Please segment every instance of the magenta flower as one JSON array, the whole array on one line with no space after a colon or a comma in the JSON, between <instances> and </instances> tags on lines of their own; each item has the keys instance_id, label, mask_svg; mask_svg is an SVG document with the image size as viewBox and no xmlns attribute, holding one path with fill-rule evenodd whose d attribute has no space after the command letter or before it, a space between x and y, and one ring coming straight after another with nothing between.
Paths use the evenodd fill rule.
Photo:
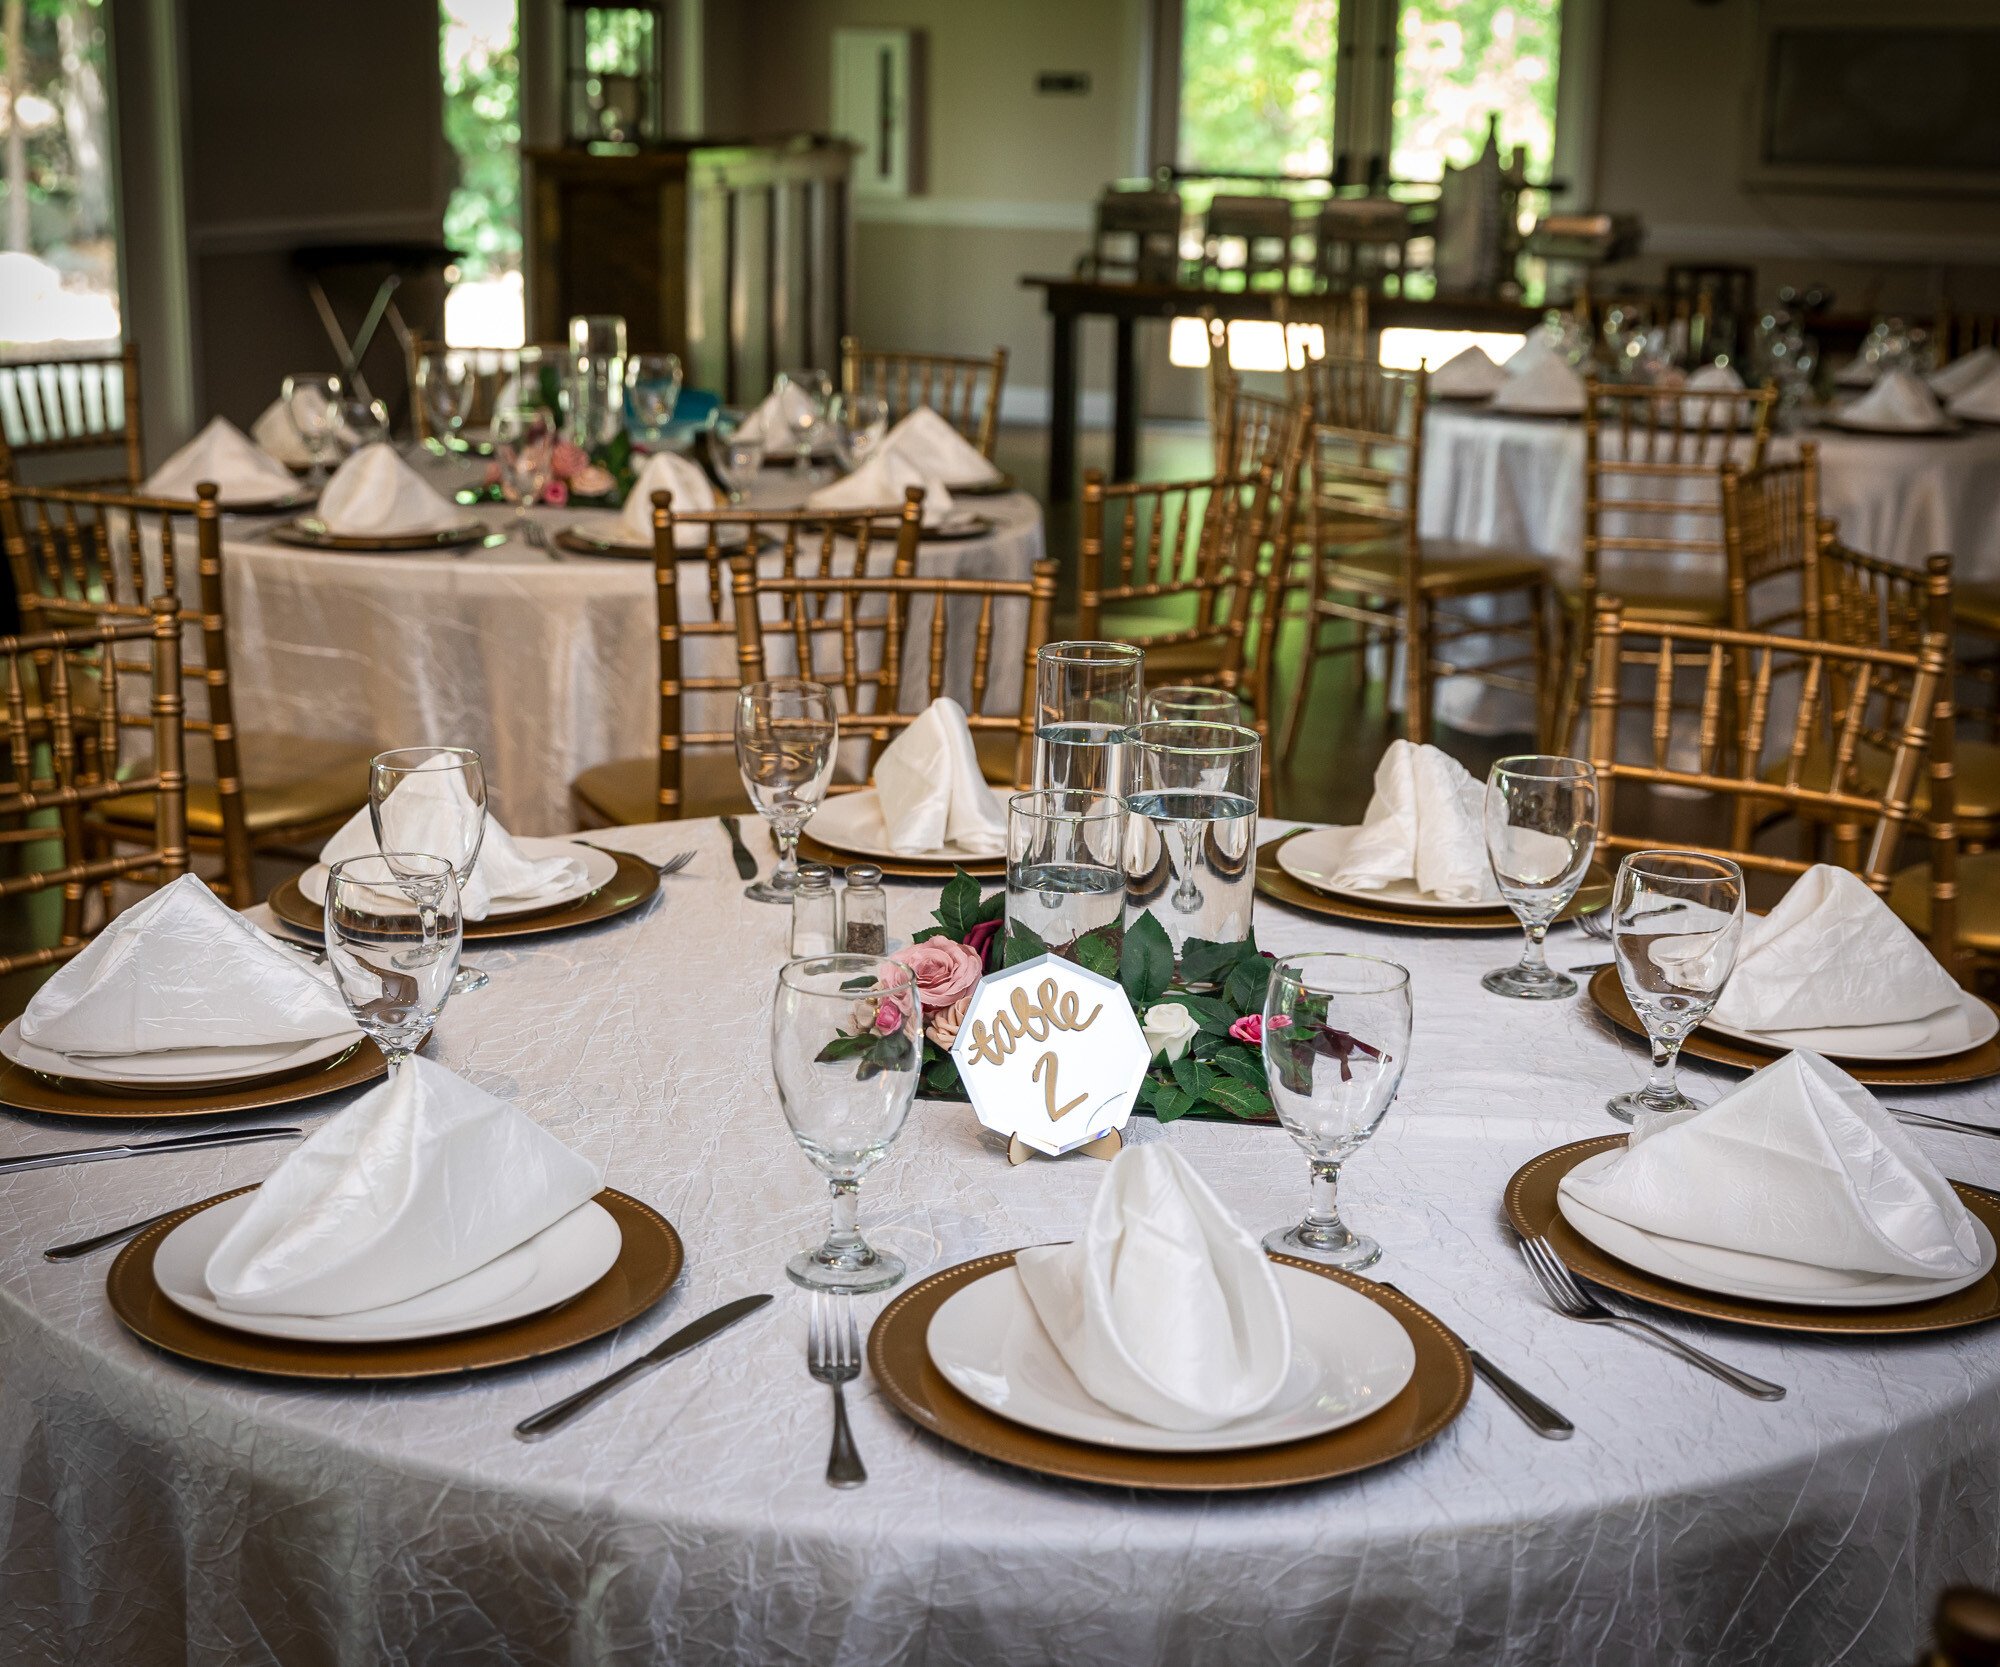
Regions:
<instances>
[{"instance_id":1,"label":"magenta flower","mask_svg":"<svg viewBox=\"0 0 2000 1667\"><path fill-rule=\"evenodd\" d=\"M553 479L544 487L541 497L543 503L551 506L560 507L567 504L569 491L566 481Z\"/></svg>"},{"instance_id":2,"label":"magenta flower","mask_svg":"<svg viewBox=\"0 0 2000 1667\"><path fill-rule=\"evenodd\" d=\"M989 951L990 946L1000 933L1002 922L998 919L981 922L973 926L963 940L964 946L979 956L983 965Z\"/></svg>"},{"instance_id":3,"label":"magenta flower","mask_svg":"<svg viewBox=\"0 0 2000 1667\"><path fill-rule=\"evenodd\" d=\"M872 1026L878 1035L890 1035L903 1025L903 1012L895 998L885 996L878 999Z\"/></svg>"},{"instance_id":4,"label":"magenta flower","mask_svg":"<svg viewBox=\"0 0 2000 1667\"><path fill-rule=\"evenodd\" d=\"M1257 1014L1248 1014L1235 1020L1229 1028L1228 1034L1233 1039L1253 1046L1260 1045L1263 1039L1264 1025L1261 1016Z\"/></svg>"}]
</instances>

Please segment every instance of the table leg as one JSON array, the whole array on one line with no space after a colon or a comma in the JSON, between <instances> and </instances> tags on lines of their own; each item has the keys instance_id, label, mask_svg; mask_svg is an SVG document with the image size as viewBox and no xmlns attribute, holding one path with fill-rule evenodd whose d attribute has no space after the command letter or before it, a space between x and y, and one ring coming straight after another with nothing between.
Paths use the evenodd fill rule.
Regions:
<instances>
[{"instance_id":1,"label":"table leg","mask_svg":"<svg viewBox=\"0 0 2000 1667\"><path fill-rule=\"evenodd\" d=\"M1134 343L1135 319L1121 315L1116 321L1113 410L1113 481L1135 480L1137 469L1137 433L1138 407Z\"/></svg>"},{"instance_id":2,"label":"table leg","mask_svg":"<svg viewBox=\"0 0 2000 1667\"><path fill-rule=\"evenodd\" d=\"M1077 413L1076 350L1077 314L1065 312L1051 312L1050 410L1047 495L1050 503L1065 503L1072 500L1075 482Z\"/></svg>"}]
</instances>

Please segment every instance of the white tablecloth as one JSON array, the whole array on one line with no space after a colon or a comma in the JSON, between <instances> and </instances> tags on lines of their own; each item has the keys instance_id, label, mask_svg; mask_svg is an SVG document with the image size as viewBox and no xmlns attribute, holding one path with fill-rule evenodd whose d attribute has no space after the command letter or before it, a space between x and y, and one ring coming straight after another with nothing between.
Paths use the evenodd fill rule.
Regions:
<instances>
[{"instance_id":1,"label":"white tablecloth","mask_svg":"<svg viewBox=\"0 0 2000 1667\"><path fill-rule=\"evenodd\" d=\"M482 754L496 814L517 834L554 834L574 825L568 785L582 769L608 760L653 755L658 747L658 640L654 577L651 560L567 555L559 562L521 540L460 555L333 553L290 548L257 537L266 522L232 518L225 526L225 568L239 727L253 737L296 735L381 748L422 743L471 745ZM1042 513L1032 497L1015 493L964 501L996 524L985 537L921 546L919 572L1025 580L1043 553ZM988 710L1014 710L1018 704L1026 608L998 610ZM733 675L733 642L684 638L684 672L690 675ZM698 560L681 564L683 619L708 618L708 567ZM756 498L774 505L799 498L787 475L769 470ZM471 513L502 529L512 517L503 506L483 505ZM927 664L928 642L917 640L905 668L919 677ZM537 511L552 529L575 517L565 512Z\"/></svg>"},{"instance_id":2,"label":"white tablecloth","mask_svg":"<svg viewBox=\"0 0 2000 1667\"><path fill-rule=\"evenodd\" d=\"M1539 1150L1613 1129L1602 1100L1643 1077L1642 1053L1578 1003L1511 1003L1482 992L1477 977L1516 951L1509 937L1371 932L1259 907L1265 947L1346 946L1390 955L1413 968L1417 1026L1402 1096L1342 1187L1348 1216L1388 1247L1380 1270L1575 1420L1574 1441L1544 1443L1484 1388L1436 1442L1393 1467L1340 1482L1257 1497L1163 1498L1051 1483L964 1454L909 1427L862 1377L849 1397L869 1485L838 1493L822 1481L831 1407L804 1369L805 1297L786 1283L781 1262L825 1228L826 1193L788 1135L767 1077L765 1025L786 916L742 900L721 830L709 823L627 831L635 848L700 853L641 919L474 955L494 981L443 1015L437 1057L525 1108L678 1224L690 1257L678 1290L621 1336L527 1368L418 1388L302 1388L189 1369L124 1335L102 1297L106 1258L51 1266L41 1247L266 1175L276 1156L257 1147L0 1177L0 1660L15 1664L293 1663L774 1664L1438 1664L1874 1667L1915 1658L1935 1591L1952 1580L2000 1585L2000 1330L1883 1344L1795 1340L1672 1319L1673 1328L1791 1391L1781 1404L1750 1401L1637 1340L1556 1317L1535 1293L1501 1220L1505 1179ZM863 1192L862 1225L922 1274L967 1257L1073 1233L1104 1171L1084 1157L1012 1168L963 1107L927 1103ZM1298 1216L1307 1200L1305 1159L1277 1129L1134 1120L1133 1139L1172 1139L1243 1219L1258 1228ZM522 1446L510 1426L721 1301L762 1289L778 1302L539 1445ZM2000 1145L1917 1132L1952 1175L2000 1182ZM77 1145L79 1131L8 1118L10 1150ZM1989 1086L1915 1097L1943 1113L1994 1119ZM907 935L931 905L928 891L893 887L894 928ZM1560 932L1556 963L1596 958L1595 945ZM1716 1094L1726 1074L1689 1070L1698 1097Z\"/></svg>"}]
</instances>

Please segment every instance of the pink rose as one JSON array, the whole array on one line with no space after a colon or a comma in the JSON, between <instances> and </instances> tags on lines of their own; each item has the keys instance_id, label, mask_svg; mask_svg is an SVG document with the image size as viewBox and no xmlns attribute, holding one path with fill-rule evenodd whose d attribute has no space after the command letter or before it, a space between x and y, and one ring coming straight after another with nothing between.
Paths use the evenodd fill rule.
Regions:
<instances>
[{"instance_id":1,"label":"pink rose","mask_svg":"<svg viewBox=\"0 0 2000 1667\"><path fill-rule=\"evenodd\" d=\"M903 1021L903 1011L894 998L886 996L878 999L873 1019L873 1027L878 1035L888 1035L901 1028Z\"/></svg>"},{"instance_id":2,"label":"pink rose","mask_svg":"<svg viewBox=\"0 0 2000 1667\"><path fill-rule=\"evenodd\" d=\"M928 1015L969 997L983 974L982 956L970 947L939 936L897 951L889 958L914 974L921 1006Z\"/></svg>"},{"instance_id":3,"label":"pink rose","mask_svg":"<svg viewBox=\"0 0 2000 1667\"><path fill-rule=\"evenodd\" d=\"M1233 1039L1253 1046L1260 1045L1263 1039L1264 1025L1260 1015L1248 1014L1234 1021L1229 1028L1228 1034Z\"/></svg>"},{"instance_id":4,"label":"pink rose","mask_svg":"<svg viewBox=\"0 0 2000 1667\"><path fill-rule=\"evenodd\" d=\"M943 1050L951 1048L964 1021L969 1005L969 999L962 999L931 1015L926 1022L926 1033L930 1040Z\"/></svg>"},{"instance_id":5,"label":"pink rose","mask_svg":"<svg viewBox=\"0 0 2000 1667\"><path fill-rule=\"evenodd\" d=\"M552 457L552 471L559 480L569 480L590 466L588 454L572 441L560 440L554 446Z\"/></svg>"},{"instance_id":6,"label":"pink rose","mask_svg":"<svg viewBox=\"0 0 2000 1667\"><path fill-rule=\"evenodd\" d=\"M567 483L559 479L548 482L541 495L541 500L544 504L555 507L565 506L568 500L569 490Z\"/></svg>"}]
</instances>

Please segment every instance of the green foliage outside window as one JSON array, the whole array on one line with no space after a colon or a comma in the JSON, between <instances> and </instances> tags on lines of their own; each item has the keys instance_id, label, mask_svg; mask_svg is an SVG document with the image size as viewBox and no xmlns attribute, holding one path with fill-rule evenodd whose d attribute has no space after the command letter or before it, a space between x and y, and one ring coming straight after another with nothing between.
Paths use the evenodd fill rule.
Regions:
<instances>
[{"instance_id":1,"label":"green foliage outside window","mask_svg":"<svg viewBox=\"0 0 2000 1667\"><path fill-rule=\"evenodd\" d=\"M1463 166L1476 158L1484 144L1491 114L1498 113L1500 149L1525 146L1530 179L1546 180L1552 162L1562 0L1404 0L1400 20L1393 114L1392 175L1398 179L1431 180L1441 178L1444 165Z\"/></svg>"},{"instance_id":2,"label":"green foliage outside window","mask_svg":"<svg viewBox=\"0 0 2000 1667\"><path fill-rule=\"evenodd\" d=\"M1182 166L1217 172L1325 174L1330 166L1338 0L1187 0L1184 17L1179 156Z\"/></svg>"},{"instance_id":3,"label":"green foliage outside window","mask_svg":"<svg viewBox=\"0 0 2000 1667\"><path fill-rule=\"evenodd\" d=\"M449 199L443 226L447 243L465 253L465 277L479 279L519 269L521 247L520 150L520 73L516 11L512 0L443 0L441 7L441 62L443 78L445 134L459 161L459 180Z\"/></svg>"}]
</instances>

